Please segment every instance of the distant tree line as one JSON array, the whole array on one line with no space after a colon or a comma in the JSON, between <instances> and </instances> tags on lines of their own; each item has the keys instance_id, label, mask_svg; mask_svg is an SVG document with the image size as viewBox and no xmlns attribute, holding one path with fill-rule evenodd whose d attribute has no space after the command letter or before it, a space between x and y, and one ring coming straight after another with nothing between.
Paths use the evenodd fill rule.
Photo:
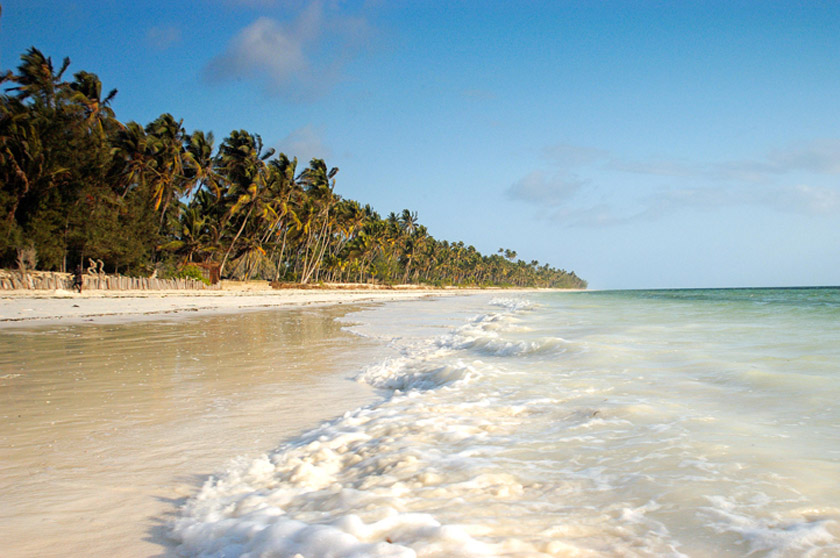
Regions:
<instances>
[{"instance_id":1,"label":"distant tree line","mask_svg":"<svg viewBox=\"0 0 840 558\"><path fill-rule=\"evenodd\" d=\"M407 210L382 217L368 205L335 194L336 168L329 168L322 159L313 159L301 170L296 159L265 147L259 135L242 130L233 131L216 146L212 132L186 131L181 121L166 113L146 125L119 122L110 106L117 90L104 94L97 75L81 70L65 81L69 58L57 67L34 46L21 56L21 66L0 76L4 89L0 103L0 265L10 267L24 259L43 270L70 270L91 258L103 260L106 270L127 275L176 274L196 263L216 263L223 277L301 282L423 283L437 285L499 285L559 287L585 287L587 283L571 272L517 259L512 249L486 256L462 242L437 241L418 220L417 213Z\"/></svg>"}]
</instances>

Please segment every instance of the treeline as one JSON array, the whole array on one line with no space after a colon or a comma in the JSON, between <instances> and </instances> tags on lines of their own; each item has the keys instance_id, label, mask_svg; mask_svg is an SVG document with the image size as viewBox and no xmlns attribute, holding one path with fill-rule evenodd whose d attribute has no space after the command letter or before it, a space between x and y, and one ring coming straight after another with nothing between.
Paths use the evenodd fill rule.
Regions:
<instances>
[{"instance_id":1,"label":"treeline","mask_svg":"<svg viewBox=\"0 0 840 558\"><path fill-rule=\"evenodd\" d=\"M120 123L110 106L117 90L104 94L97 75L81 70L65 81L69 58L59 67L33 47L23 55L17 71L0 76L4 89L0 106L0 211L0 265L66 271L93 259L103 260L106 271L138 276L157 271L159 276L184 274L194 263L217 264L223 277L301 282L353 282L580 287L587 284L571 272L517 259L514 251L500 249L498 254L482 255L472 246L434 239L418 221L417 213L407 210L382 217L368 205L335 194L336 168L329 168L322 159L313 159L301 170L296 159L265 147L259 135L242 130L232 132L216 146L212 132L186 131L181 121L166 113L144 126L135 122Z\"/></svg>"}]
</instances>

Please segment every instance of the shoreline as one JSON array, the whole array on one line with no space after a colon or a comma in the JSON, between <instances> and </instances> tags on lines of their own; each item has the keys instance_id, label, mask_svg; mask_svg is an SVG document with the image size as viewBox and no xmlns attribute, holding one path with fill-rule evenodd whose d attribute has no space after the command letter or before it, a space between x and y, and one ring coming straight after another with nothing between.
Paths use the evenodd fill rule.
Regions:
<instances>
[{"instance_id":1,"label":"shoreline","mask_svg":"<svg viewBox=\"0 0 840 558\"><path fill-rule=\"evenodd\" d=\"M352 376L383 350L382 343L346 332L337 318L355 310L355 304L314 306L288 305L271 312L206 313L203 320L162 321L158 313L136 321L125 314L111 314L122 327L111 327L101 320L81 327L55 328L47 336L37 329L0 327L5 364L0 379L4 411L0 459L5 463L0 488L7 500L0 517L15 535L5 545L11 556L117 555L135 557L175 557L177 552L168 530L180 507L211 477L241 458L254 459L279 444L376 398L370 386L353 381ZM35 326L51 322L47 319L11 323ZM194 312L178 312L178 317L196 317ZM101 301L113 305L111 297Z\"/></svg>"},{"instance_id":2,"label":"shoreline","mask_svg":"<svg viewBox=\"0 0 840 558\"><path fill-rule=\"evenodd\" d=\"M291 308L305 306L339 305L368 302L385 302L443 296L458 296L488 293L511 294L525 292L541 292L566 291L562 289L434 288L407 286L387 288L348 286L273 289L264 282L237 283L223 282L221 290L193 291L174 290L160 291L88 291L81 294L62 290L50 291L17 290L0 292L0 328L90 322L96 323L144 319L164 318L169 315L225 313L274 308Z\"/></svg>"},{"instance_id":3,"label":"shoreline","mask_svg":"<svg viewBox=\"0 0 840 558\"><path fill-rule=\"evenodd\" d=\"M0 296L0 320L14 310L30 309L28 318L0 322L0 336L10 367L0 379L4 387L6 422L0 436L8 442L1 455L9 467L0 482L9 497L9 508L0 514L18 535L8 544L13 555L55 556L78 553L169 558L178 554L169 529L181 506L196 494L202 484L240 458L253 459L305 431L379 398L371 386L352 381L354 374L390 352L383 340L352 335L335 319L371 304L479 294L505 296L544 290L526 289L247 289L208 291L46 293ZM96 308L105 310L98 316L87 314ZM40 504L48 500L54 503L47 509ZM54 552L60 541L62 553Z\"/></svg>"}]
</instances>

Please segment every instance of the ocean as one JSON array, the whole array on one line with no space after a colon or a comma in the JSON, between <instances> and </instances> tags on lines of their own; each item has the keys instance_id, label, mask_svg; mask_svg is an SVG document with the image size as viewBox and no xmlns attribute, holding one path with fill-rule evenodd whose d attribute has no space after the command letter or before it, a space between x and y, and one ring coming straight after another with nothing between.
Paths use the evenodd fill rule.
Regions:
<instances>
[{"instance_id":1,"label":"ocean","mask_svg":"<svg viewBox=\"0 0 840 558\"><path fill-rule=\"evenodd\" d=\"M707 557L840 557L840 288L807 289L734 289L495 294L393 303L342 316L343 328L359 337L378 339L384 347L373 362L347 370L347 374L377 390L377 400L289 440L260 457L239 459L208 480L183 508L171 528L183 556L362 557L544 557L548 556Z\"/></svg>"}]
</instances>

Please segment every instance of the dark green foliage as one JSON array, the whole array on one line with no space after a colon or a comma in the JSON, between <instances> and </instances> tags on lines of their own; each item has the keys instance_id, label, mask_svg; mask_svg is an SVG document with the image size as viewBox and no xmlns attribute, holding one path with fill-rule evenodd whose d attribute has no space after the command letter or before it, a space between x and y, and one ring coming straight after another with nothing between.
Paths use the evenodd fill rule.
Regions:
<instances>
[{"instance_id":1,"label":"dark green foliage","mask_svg":"<svg viewBox=\"0 0 840 558\"><path fill-rule=\"evenodd\" d=\"M472 246L435 240L419 222L417 213L407 209L383 219L370 207L334 194L338 168L330 168L322 159L312 159L306 168L298 169L298 160L264 147L261 136L241 130L231 132L215 149L213 133L187 132L181 122L167 112L145 126L133 122L119 123L109 105L117 90L102 98L102 84L94 73L79 71L71 82L63 79L69 60L56 69L50 59L33 47L23 55L17 71L0 76L6 92L0 98L0 265L12 267L20 250L34 246L41 270L69 270L91 258L103 260L107 271L146 276L156 269L163 275L198 278L201 274L194 262L217 262L226 277L309 283L331 282L418 283L439 286L490 286L586 287L586 283L571 272L521 261L512 249L485 257Z\"/></svg>"}]
</instances>

